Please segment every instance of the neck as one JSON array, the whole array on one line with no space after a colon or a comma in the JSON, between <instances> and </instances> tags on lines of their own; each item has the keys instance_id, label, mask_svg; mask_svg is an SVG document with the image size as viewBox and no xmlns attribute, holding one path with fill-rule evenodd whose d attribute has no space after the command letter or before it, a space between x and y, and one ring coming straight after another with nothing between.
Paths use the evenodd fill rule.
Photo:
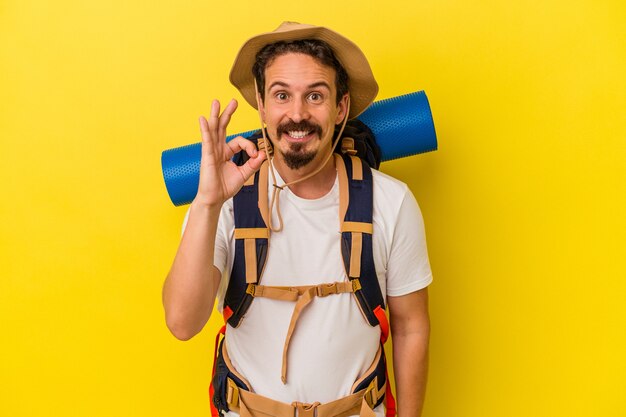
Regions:
<instances>
[{"instance_id":1,"label":"neck","mask_svg":"<svg viewBox=\"0 0 626 417\"><path fill-rule=\"evenodd\" d=\"M326 162L327 153L325 151L323 155L318 154L315 159L305 166L295 170L288 167L282 158L277 154L273 162L275 168L285 182L287 184L305 177L319 168L319 164L325 163L322 169L314 175L304 180L288 186L291 192L301 198L310 199L320 198L327 194L333 187L336 177L336 171L334 158L330 157Z\"/></svg>"}]
</instances>

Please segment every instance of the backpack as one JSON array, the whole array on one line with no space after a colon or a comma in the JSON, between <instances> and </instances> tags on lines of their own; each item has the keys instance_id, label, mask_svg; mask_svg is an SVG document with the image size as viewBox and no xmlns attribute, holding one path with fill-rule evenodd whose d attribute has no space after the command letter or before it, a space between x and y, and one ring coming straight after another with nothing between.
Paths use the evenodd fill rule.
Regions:
<instances>
[{"instance_id":1,"label":"backpack","mask_svg":"<svg viewBox=\"0 0 626 417\"><path fill-rule=\"evenodd\" d=\"M381 346L388 337L389 327L385 312L385 299L381 291L375 269L372 244L373 190L371 166L378 168L381 158L381 152L370 129L363 123L354 119L346 124L342 138L334 149L339 178L340 198L341 248L343 262L349 281L344 283L325 284L297 289L301 293L289 294L295 288L283 289L261 286L260 281L267 256L269 237L267 195L268 173L266 164L250 178L233 198L235 229L235 255L229 283L224 300L223 313L225 321L233 327L239 326L255 297L273 295L282 299L293 296L292 301L300 302L306 292L309 297L324 296L340 292L352 292L368 325L381 327ZM223 349L223 342L218 344L220 336L225 330L225 325L216 338L216 354L211 392L215 413L219 410L228 411L228 389L251 389L230 366ZM381 392L371 402L372 409L386 399L387 417L395 416L395 404L387 378L386 361L383 353L372 366L371 373L355 383L355 391L374 384L374 392ZM248 159L247 154L242 150L232 158L234 162L241 165ZM260 130L247 139L257 143L262 136ZM287 345L293 329L291 326L287 338ZM298 314L294 313L293 327ZM295 311L304 307L309 300ZM282 376L286 379L286 369Z\"/></svg>"}]
</instances>

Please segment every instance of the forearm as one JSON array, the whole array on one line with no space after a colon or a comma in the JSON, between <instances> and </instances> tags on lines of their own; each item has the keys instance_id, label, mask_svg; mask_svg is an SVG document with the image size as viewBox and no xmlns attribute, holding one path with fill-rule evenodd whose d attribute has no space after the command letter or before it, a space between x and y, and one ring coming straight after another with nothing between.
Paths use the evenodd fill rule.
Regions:
<instances>
[{"instance_id":1,"label":"forearm","mask_svg":"<svg viewBox=\"0 0 626 417\"><path fill-rule=\"evenodd\" d=\"M186 227L172 266L163 287L163 303L165 311L167 326L176 337L182 340L189 339L200 331L206 323L211 314L219 282L219 277L213 264L214 256L215 239L220 207L210 208L206 206L192 203Z\"/></svg>"},{"instance_id":2,"label":"forearm","mask_svg":"<svg viewBox=\"0 0 626 417\"><path fill-rule=\"evenodd\" d=\"M396 387L398 417L420 417L424 401L428 366L428 350L430 330L430 322L428 310L428 289L424 288L418 291L400 297L388 297L388 304L390 313L393 348L393 358Z\"/></svg>"},{"instance_id":3,"label":"forearm","mask_svg":"<svg viewBox=\"0 0 626 417\"><path fill-rule=\"evenodd\" d=\"M396 387L398 417L417 417L421 416L425 396L428 366L428 356L429 330L426 328L412 333L402 334L392 334L393 348L393 358Z\"/></svg>"}]
</instances>

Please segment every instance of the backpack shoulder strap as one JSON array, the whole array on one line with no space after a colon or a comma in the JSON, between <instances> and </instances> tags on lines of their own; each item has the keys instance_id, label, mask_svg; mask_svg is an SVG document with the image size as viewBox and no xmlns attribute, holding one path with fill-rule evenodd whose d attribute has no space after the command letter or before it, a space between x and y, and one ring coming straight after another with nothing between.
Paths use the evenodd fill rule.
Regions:
<instances>
[{"instance_id":1,"label":"backpack shoulder strap","mask_svg":"<svg viewBox=\"0 0 626 417\"><path fill-rule=\"evenodd\" d=\"M249 284L256 284L260 281L267 254L270 232L268 225L269 212L267 198L268 172L268 165L265 161L260 170L246 182L242 188L233 198L233 205L235 225L234 235L235 245L234 263L224 301L224 318L232 327L237 327L252 301L253 297L248 291Z\"/></svg>"},{"instance_id":2,"label":"backpack shoulder strap","mask_svg":"<svg viewBox=\"0 0 626 417\"><path fill-rule=\"evenodd\" d=\"M354 293L359 306L369 324L372 326L381 325L381 338L386 340L388 333L388 323L385 314L385 304L378 280L374 263L372 242L373 224L373 181L371 169L368 164L357 156L349 155L336 155L335 156L339 180L340 196L340 207L339 211L342 240L341 248L343 261L348 278L352 281L358 280L357 287L361 288Z\"/></svg>"}]
</instances>

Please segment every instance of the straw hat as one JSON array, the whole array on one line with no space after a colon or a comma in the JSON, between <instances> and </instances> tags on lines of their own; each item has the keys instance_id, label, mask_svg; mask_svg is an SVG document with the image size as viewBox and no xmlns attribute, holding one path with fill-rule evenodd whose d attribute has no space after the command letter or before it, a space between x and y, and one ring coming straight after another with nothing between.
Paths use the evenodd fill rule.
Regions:
<instances>
[{"instance_id":1,"label":"straw hat","mask_svg":"<svg viewBox=\"0 0 626 417\"><path fill-rule=\"evenodd\" d=\"M257 53L266 45L280 41L289 41L305 39L317 39L326 42L331 48L337 58L348 74L348 86L350 97L350 109L349 118L354 118L364 111L372 102L378 93L378 86L366 57L356 44L339 34L327 28L292 22L284 22L273 32L264 33L251 38L242 46L236 58L230 73L230 81L241 93L248 103L256 109L257 105L255 94L254 77L252 73L252 69Z\"/></svg>"}]
</instances>

